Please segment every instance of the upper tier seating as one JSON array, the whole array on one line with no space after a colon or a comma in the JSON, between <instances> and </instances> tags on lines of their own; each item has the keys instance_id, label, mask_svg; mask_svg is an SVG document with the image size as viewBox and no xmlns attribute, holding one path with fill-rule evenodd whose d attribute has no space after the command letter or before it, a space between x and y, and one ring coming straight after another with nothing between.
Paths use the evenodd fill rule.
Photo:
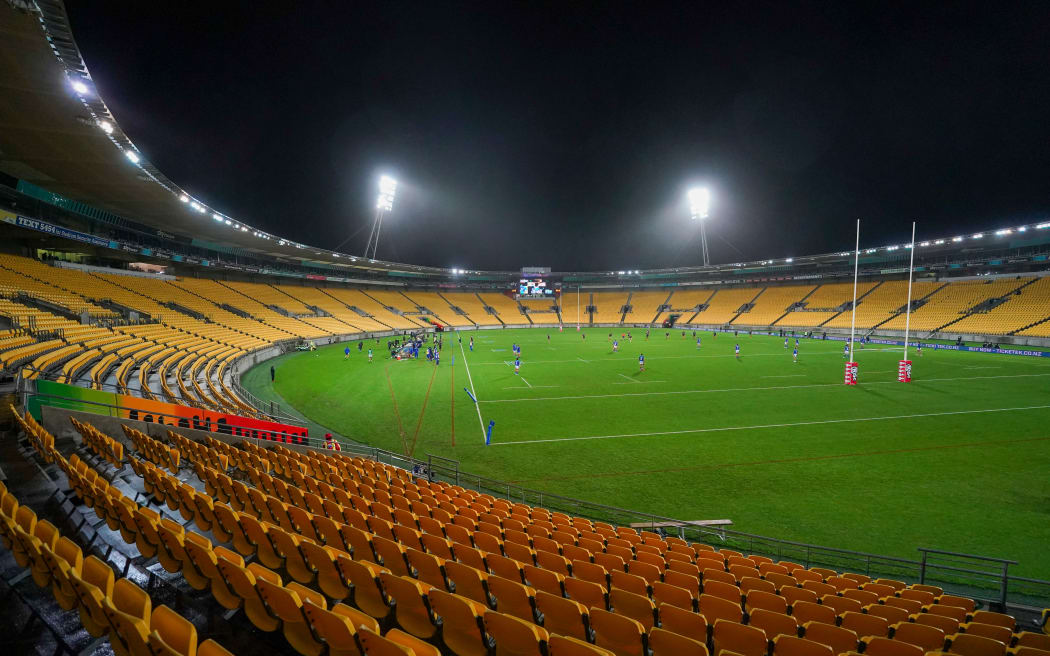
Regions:
<instances>
[{"instance_id":1,"label":"upper tier seating","mask_svg":"<svg viewBox=\"0 0 1050 656\"><path fill-rule=\"evenodd\" d=\"M620 324L623 316L623 307L628 303L629 292L617 291L596 292L592 293L592 304L595 308L593 315L593 324Z\"/></svg>"},{"instance_id":2,"label":"upper tier seating","mask_svg":"<svg viewBox=\"0 0 1050 656\"><path fill-rule=\"evenodd\" d=\"M652 323L657 314L660 307L668 297L668 292L661 290L655 291L635 291L631 293L630 300L631 310L624 317L624 323L639 323L648 324Z\"/></svg>"},{"instance_id":3,"label":"upper tier seating","mask_svg":"<svg viewBox=\"0 0 1050 656\"><path fill-rule=\"evenodd\" d=\"M710 296L700 303L706 303L708 307L700 312L693 319L683 318L693 324L709 324L720 325L729 323L737 314L742 306L751 302L761 292L763 288L719 288ZM680 301L676 301L677 291L671 300L672 307L678 308Z\"/></svg>"},{"instance_id":4,"label":"upper tier seating","mask_svg":"<svg viewBox=\"0 0 1050 656\"><path fill-rule=\"evenodd\" d=\"M749 312L744 313L733 320L733 325L756 326L766 326L773 325L780 317L786 313L792 304L800 301L816 288L813 286L769 286L754 301L754 305Z\"/></svg>"}]
</instances>

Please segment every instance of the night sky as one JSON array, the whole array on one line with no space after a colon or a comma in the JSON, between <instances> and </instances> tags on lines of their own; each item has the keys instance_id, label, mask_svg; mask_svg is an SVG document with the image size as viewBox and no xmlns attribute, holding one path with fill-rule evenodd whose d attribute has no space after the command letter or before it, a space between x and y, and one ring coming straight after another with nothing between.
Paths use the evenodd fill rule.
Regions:
<instances>
[{"instance_id":1,"label":"night sky","mask_svg":"<svg viewBox=\"0 0 1050 656\"><path fill-rule=\"evenodd\" d=\"M862 219L862 247L908 241L911 220L919 220L919 239L1047 219L1050 214L1050 6L1046 3L800 3L385 2L357 3L68 2L73 31L97 86L122 127L159 170L203 201L249 224L308 244L361 253L372 217L378 174L389 172L401 182L393 213L384 225L379 258L420 264L485 269L551 266L558 270L629 269L698 264L698 228L689 218L684 192L694 182L711 187L713 199L708 231L712 262L731 262L850 249L855 219Z\"/></svg>"}]
</instances>

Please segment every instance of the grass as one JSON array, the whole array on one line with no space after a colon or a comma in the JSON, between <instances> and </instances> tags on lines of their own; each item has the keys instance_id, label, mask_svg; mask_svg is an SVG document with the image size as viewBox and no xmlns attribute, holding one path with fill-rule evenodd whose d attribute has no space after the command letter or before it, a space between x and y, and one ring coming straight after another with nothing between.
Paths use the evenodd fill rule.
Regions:
<instances>
[{"instance_id":1,"label":"grass","mask_svg":"<svg viewBox=\"0 0 1050 656\"><path fill-rule=\"evenodd\" d=\"M277 364L276 388L270 390L269 361L247 373L241 381L259 396L276 393L305 416L357 440L424 459L427 453L457 459L461 469L544 491L682 519L732 518L735 529L784 539L911 558L920 546L1015 559L1014 575L1050 578L1050 562L1043 556L1050 539L1050 360L990 354L926 350L921 358L913 353L914 383L895 383L900 351L874 346L857 352L861 385L844 386L842 342L801 339L797 364L776 337L704 333L700 349L691 333L633 330L633 342L622 341L614 355L604 328L578 332L536 329L466 332L446 335L441 365L387 360L384 338L371 365L357 349L344 361L342 344L282 357ZM523 347L521 376L508 364L515 341ZM483 425L496 420L492 446L484 446ZM474 384L482 419L464 389ZM638 352L646 354L647 370L639 373ZM733 357L734 340L741 344L742 358Z\"/></svg>"}]
</instances>

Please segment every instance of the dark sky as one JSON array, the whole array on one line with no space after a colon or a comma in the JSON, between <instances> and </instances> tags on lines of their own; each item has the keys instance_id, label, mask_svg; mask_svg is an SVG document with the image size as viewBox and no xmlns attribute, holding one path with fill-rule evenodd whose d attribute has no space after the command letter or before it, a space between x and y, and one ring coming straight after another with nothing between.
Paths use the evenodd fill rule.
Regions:
<instances>
[{"instance_id":1,"label":"dark sky","mask_svg":"<svg viewBox=\"0 0 1050 656\"><path fill-rule=\"evenodd\" d=\"M713 262L727 262L842 250L852 246L854 219L862 219L862 246L906 241L912 219L920 221L920 237L1005 226L1050 216L1050 5L1043 3L823 3L487 2L390 1L309 3L77 2L68 5L75 36L96 83L121 125L151 161L176 182L221 212L300 242L360 253L367 237L379 173L391 172L402 182L394 210L384 225L379 258L430 265L499 269L533 265L565 270L648 268L698 263L698 231L683 200L690 183L707 183L714 197L708 231Z\"/></svg>"}]
</instances>

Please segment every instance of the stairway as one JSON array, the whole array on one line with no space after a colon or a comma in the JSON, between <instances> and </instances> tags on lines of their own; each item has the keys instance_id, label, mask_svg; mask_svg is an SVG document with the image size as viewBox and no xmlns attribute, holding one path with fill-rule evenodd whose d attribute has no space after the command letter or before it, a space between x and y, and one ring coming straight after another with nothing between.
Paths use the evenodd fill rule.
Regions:
<instances>
[{"instance_id":1,"label":"stairway","mask_svg":"<svg viewBox=\"0 0 1050 656\"><path fill-rule=\"evenodd\" d=\"M912 299L912 304L918 303L919 304L916 309L927 302L932 296L947 287L949 283L946 282L932 291L928 294L918 299ZM906 311L907 304L893 313L887 318L871 327L872 331L893 319Z\"/></svg>"},{"instance_id":2,"label":"stairway","mask_svg":"<svg viewBox=\"0 0 1050 656\"><path fill-rule=\"evenodd\" d=\"M739 311L729 320L728 324L732 324L743 314L750 310L759 297L765 292L768 287L763 287L755 297L741 307L746 307L749 309L746 311Z\"/></svg>"},{"instance_id":3,"label":"stairway","mask_svg":"<svg viewBox=\"0 0 1050 656\"><path fill-rule=\"evenodd\" d=\"M862 301L862 299L871 293L882 285L884 281L879 281L876 285L871 288L859 297L858 297L853 305L849 310L851 310ZM822 327L848 310L844 310L837 313L820 324L817 327Z\"/></svg>"}]
</instances>

